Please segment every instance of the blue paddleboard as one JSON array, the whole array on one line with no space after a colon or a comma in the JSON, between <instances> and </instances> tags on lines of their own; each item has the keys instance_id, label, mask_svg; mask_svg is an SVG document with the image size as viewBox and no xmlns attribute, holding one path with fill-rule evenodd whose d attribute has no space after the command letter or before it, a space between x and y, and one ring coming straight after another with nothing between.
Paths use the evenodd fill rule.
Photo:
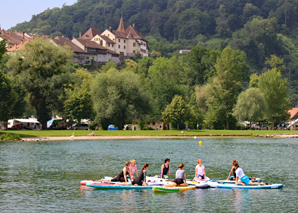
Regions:
<instances>
[{"instance_id":1,"label":"blue paddleboard","mask_svg":"<svg viewBox=\"0 0 298 213\"><path fill-rule=\"evenodd\" d=\"M283 184L279 184L265 185L247 185L243 186L245 185L228 184L217 184L216 187L219 188L236 189L275 189L282 188L283 186Z\"/></svg>"},{"instance_id":2,"label":"blue paddleboard","mask_svg":"<svg viewBox=\"0 0 298 213\"><path fill-rule=\"evenodd\" d=\"M90 184L86 184L86 186L91 187L93 187L103 189L132 189L136 190L141 189L152 189L153 186L136 186L130 185L126 186L122 185L104 185Z\"/></svg>"}]
</instances>

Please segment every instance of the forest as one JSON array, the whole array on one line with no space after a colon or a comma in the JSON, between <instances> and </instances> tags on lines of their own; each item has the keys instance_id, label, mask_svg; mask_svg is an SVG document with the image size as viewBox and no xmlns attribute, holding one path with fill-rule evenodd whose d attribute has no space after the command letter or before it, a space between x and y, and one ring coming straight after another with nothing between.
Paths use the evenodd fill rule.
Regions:
<instances>
[{"instance_id":1,"label":"forest","mask_svg":"<svg viewBox=\"0 0 298 213\"><path fill-rule=\"evenodd\" d=\"M68 6L64 5L60 8L49 9L37 15L33 15L31 21L18 24L11 29L16 30L49 35L53 37L64 34L70 38L73 36L78 37L80 32L84 33L91 27L103 31L111 26L116 30L122 15L127 25L134 23L139 31L144 35L149 42L150 52L156 51L166 57L177 55L179 49L190 49L195 46L202 46L215 49L220 45L222 49L229 45L234 49L243 50L247 56L247 61L251 69L251 73L261 74L269 67L265 64L266 58L270 58L270 54L283 58L286 68L282 75L289 80L290 97L292 106L296 106L298 99L298 75L297 71L298 65L298 43L297 39L298 27L298 0L211 0L207 1L201 0L141 0L137 1L129 0L78 0L75 4Z\"/></svg>"},{"instance_id":2,"label":"forest","mask_svg":"<svg viewBox=\"0 0 298 213\"><path fill-rule=\"evenodd\" d=\"M90 88L84 87L88 94L106 102L94 103L92 116L101 122L104 126L113 118L118 125L124 122L156 120L163 120L170 123L189 125L205 120L213 128L236 128L236 120L267 121L274 123L284 121L287 117L285 111L298 105L298 66L297 31L298 15L297 10L298 0L212 0L208 1L196 0L145 0L136 1L130 0L79 0L73 5L50 9L32 17L31 21L18 24L13 30L44 34L54 37L58 35L64 35L69 37L76 36L92 27L102 31L112 26L114 30L118 26L120 17L124 18L126 25L135 23L136 27L149 42L150 57L140 58L136 57L132 60L127 60L121 68L109 63L97 71L98 75L91 75ZM65 106L74 102L66 101L71 98L75 101L78 94L82 97L87 93L75 91L73 86L60 90L61 105L51 99L45 102L51 104L50 111L60 112L66 116ZM127 79L128 82L135 78L135 82L119 88L117 94L113 89L107 90L106 94L111 93L108 100L104 95L92 92L99 83L110 84L114 90L117 84L113 86L117 80L109 79L113 76L121 76L121 73L131 72L135 75ZM11 72L16 74L17 67L9 57L4 57L0 68L7 76ZM78 77L68 78L64 76L66 72L76 76L83 74L74 74L79 70L77 66L67 62L68 72L61 71L64 80L78 79ZM134 84L139 92L132 97L122 89ZM117 109L110 108L112 103L122 107L118 114L112 114ZM188 55L179 55L179 49L192 49ZM130 100L124 103L117 99L123 95ZM183 113L177 109L177 105L185 107ZM25 98L29 105L33 103L29 96ZM251 103L250 106L243 104L243 102ZM68 86L76 83L68 82ZM139 105L134 105L136 99ZM259 106L252 107L257 102ZM252 112L244 109L251 108ZM27 95L31 92L27 89Z\"/></svg>"}]
</instances>

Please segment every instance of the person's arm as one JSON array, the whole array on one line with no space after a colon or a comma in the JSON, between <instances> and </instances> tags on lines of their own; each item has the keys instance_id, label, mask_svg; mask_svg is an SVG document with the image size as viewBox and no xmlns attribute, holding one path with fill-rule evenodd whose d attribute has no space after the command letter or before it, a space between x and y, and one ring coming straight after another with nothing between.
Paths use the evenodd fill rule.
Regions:
<instances>
[{"instance_id":1,"label":"person's arm","mask_svg":"<svg viewBox=\"0 0 298 213\"><path fill-rule=\"evenodd\" d=\"M233 169L234 168L232 168L227 179L228 181L232 173Z\"/></svg>"},{"instance_id":2,"label":"person's arm","mask_svg":"<svg viewBox=\"0 0 298 213\"><path fill-rule=\"evenodd\" d=\"M161 179L163 179L163 173L164 163L161 167Z\"/></svg>"},{"instance_id":3,"label":"person's arm","mask_svg":"<svg viewBox=\"0 0 298 213\"><path fill-rule=\"evenodd\" d=\"M204 179L206 179L207 175L206 177L205 167L203 170L204 175Z\"/></svg>"},{"instance_id":4,"label":"person's arm","mask_svg":"<svg viewBox=\"0 0 298 213\"><path fill-rule=\"evenodd\" d=\"M138 177L137 165L136 168L136 177Z\"/></svg>"},{"instance_id":5,"label":"person's arm","mask_svg":"<svg viewBox=\"0 0 298 213\"><path fill-rule=\"evenodd\" d=\"M186 173L184 173L184 181L186 184Z\"/></svg>"},{"instance_id":6,"label":"person's arm","mask_svg":"<svg viewBox=\"0 0 298 213\"><path fill-rule=\"evenodd\" d=\"M169 172L168 170L169 175L169 179L171 179L171 175L170 166L169 164Z\"/></svg>"},{"instance_id":7,"label":"person's arm","mask_svg":"<svg viewBox=\"0 0 298 213\"><path fill-rule=\"evenodd\" d=\"M123 173L125 182L127 182L127 171L126 166L123 170Z\"/></svg>"},{"instance_id":8,"label":"person's arm","mask_svg":"<svg viewBox=\"0 0 298 213\"><path fill-rule=\"evenodd\" d=\"M195 178L197 178L197 168L195 168Z\"/></svg>"}]
</instances>

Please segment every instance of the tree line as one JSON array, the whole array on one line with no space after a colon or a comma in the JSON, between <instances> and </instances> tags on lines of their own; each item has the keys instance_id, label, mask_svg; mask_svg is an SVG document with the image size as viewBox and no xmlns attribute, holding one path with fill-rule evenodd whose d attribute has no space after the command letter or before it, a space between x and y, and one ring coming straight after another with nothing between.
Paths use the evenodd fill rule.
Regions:
<instances>
[{"instance_id":1,"label":"tree line","mask_svg":"<svg viewBox=\"0 0 298 213\"><path fill-rule=\"evenodd\" d=\"M290 107L288 96L287 79L282 77L282 73L285 69L283 60L274 55L266 59L266 64L271 67L260 74L250 74L250 67L247 63L245 51L234 50L229 46L222 48L213 49L202 46L195 47L187 54L167 58L154 54L149 57L141 58L139 54L135 55L134 60L126 59L120 67L110 61L92 73L71 62L73 54L69 49L59 46L55 46L49 41L41 39L34 39L33 41L25 44L24 48L7 56L2 50L0 68L1 104L0 120L5 121L15 117L33 115L41 122L42 128L46 130L46 123L54 113L66 119L79 121L84 118L90 118L106 129L109 124L116 124L121 130L125 123L138 123L142 128L146 122L162 121L171 124L171 128L179 128L196 127L197 123L217 129L235 129L238 120L261 121L271 121L273 128L275 123L286 120L289 116L286 112Z\"/></svg>"}]
</instances>

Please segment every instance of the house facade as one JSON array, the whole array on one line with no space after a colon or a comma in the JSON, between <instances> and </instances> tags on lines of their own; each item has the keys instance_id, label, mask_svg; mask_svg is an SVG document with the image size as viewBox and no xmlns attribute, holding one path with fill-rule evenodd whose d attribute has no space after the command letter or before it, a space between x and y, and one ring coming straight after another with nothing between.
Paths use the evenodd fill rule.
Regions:
<instances>
[{"instance_id":1,"label":"house facade","mask_svg":"<svg viewBox=\"0 0 298 213\"><path fill-rule=\"evenodd\" d=\"M117 30L113 30L111 26L110 28L105 30L101 35L106 37L115 43L113 51L114 51L121 55L130 57L134 56L135 53L140 52L142 56L147 56L149 55L148 42L145 38L141 36L140 32L136 29L134 24L126 28L124 22L123 18L121 18L120 21L119 25Z\"/></svg>"}]
</instances>

